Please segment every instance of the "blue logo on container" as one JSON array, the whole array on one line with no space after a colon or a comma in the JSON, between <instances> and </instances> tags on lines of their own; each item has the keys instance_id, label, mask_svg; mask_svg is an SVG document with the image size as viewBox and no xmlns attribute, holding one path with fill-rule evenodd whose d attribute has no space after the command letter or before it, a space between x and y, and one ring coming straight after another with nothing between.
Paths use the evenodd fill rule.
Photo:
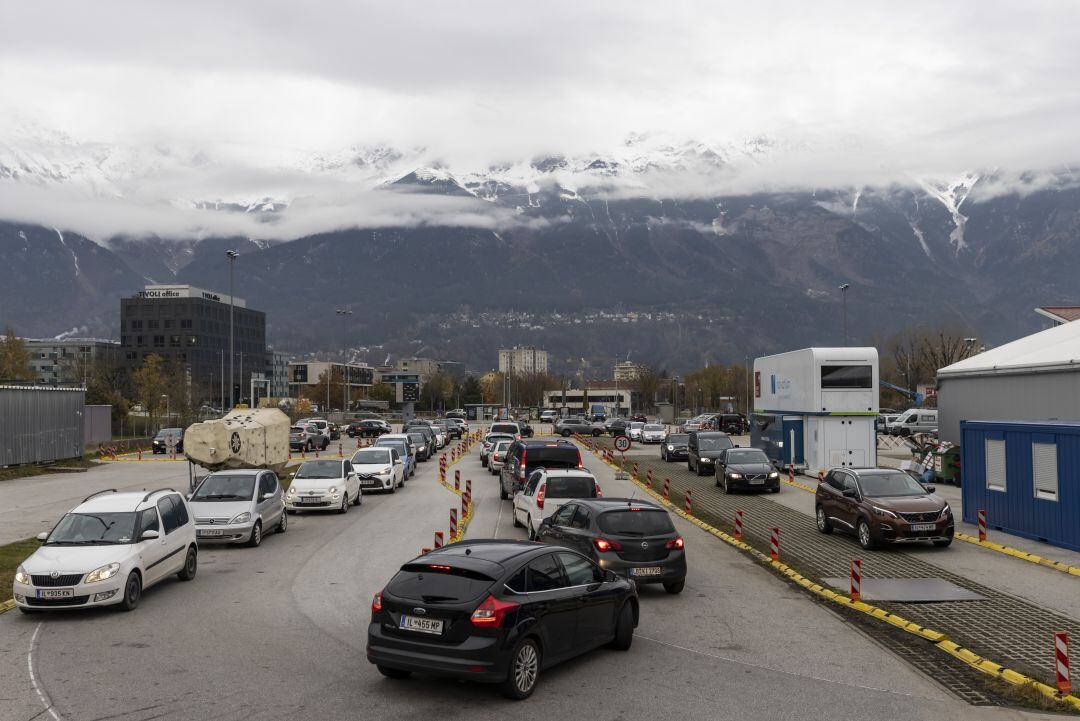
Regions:
<instances>
[{"instance_id":1,"label":"blue logo on container","mask_svg":"<svg viewBox=\"0 0 1080 721\"><path fill-rule=\"evenodd\" d=\"M776 393L776 377L774 374L770 376L771 389L771 393L775 395Z\"/></svg>"}]
</instances>

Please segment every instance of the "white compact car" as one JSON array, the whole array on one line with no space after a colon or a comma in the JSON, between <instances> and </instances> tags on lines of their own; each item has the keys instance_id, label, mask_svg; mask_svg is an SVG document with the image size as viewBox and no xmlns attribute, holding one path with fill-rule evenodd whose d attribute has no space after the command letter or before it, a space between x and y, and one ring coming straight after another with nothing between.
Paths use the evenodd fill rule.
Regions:
<instances>
[{"instance_id":1,"label":"white compact car","mask_svg":"<svg viewBox=\"0 0 1080 721\"><path fill-rule=\"evenodd\" d=\"M139 604L143 590L175 574L182 580L191 580L196 574L198 552L192 515L183 496L173 489L162 489L145 493L119 493L112 489L93 494L62 518L51 532L37 535L44 544L17 567L13 585L14 599L21 612L30 613L44 610L73 609L116 604L129 612Z\"/></svg>"},{"instance_id":2,"label":"white compact car","mask_svg":"<svg viewBox=\"0 0 1080 721\"><path fill-rule=\"evenodd\" d=\"M488 471L493 475L498 475L505 462L507 452L513 441L509 440L500 440L495 443L490 452L490 456L488 462Z\"/></svg>"},{"instance_id":3,"label":"white compact car","mask_svg":"<svg viewBox=\"0 0 1080 721\"><path fill-rule=\"evenodd\" d=\"M655 423L645 423L641 430L641 441L644 443L662 443L666 437L666 431L663 425Z\"/></svg>"},{"instance_id":4,"label":"white compact car","mask_svg":"<svg viewBox=\"0 0 1080 721\"><path fill-rule=\"evenodd\" d=\"M389 446L374 446L358 450L351 457L351 464L362 488L369 490L384 490L393 493L405 484L405 465L397 449Z\"/></svg>"},{"instance_id":5,"label":"white compact car","mask_svg":"<svg viewBox=\"0 0 1080 721\"><path fill-rule=\"evenodd\" d=\"M479 454L482 466L487 467L489 460L489 455L492 449L497 442L503 440L507 440L512 441L516 439L516 436L505 433L489 433L484 438L481 445Z\"/></svg>"},{"instance_id":6,"label":"white compact car","mask_svg":"<svg viewBox=\"0 0 1080 721\"><path fill-rule=\"evenodd\" d=\"M572 500L598 498L602 496L600 487L592 473L582 469L541 469L535 471L527 478L522 490L515 494L513 500L513 523L515 527L527 527L529 539L534 539L536 531L543 519L551 516L564 504Z\"/></svg>"},{"instance_id":7,"label":"white compact car","mask_svg":"<svg viewBox=\"0 0 1080 721\"><path fill-rule=\"evenodd\" d=\"M346 514L350 505L362 505L362 492L361 483L350 459L305 460L296 471L285 498L286 509L291 512L311 510L331 510Z\"/></svg>"},{"instance_id":8,"label":"white compact car","mask_svg":"<svg viewBox=\"0 0 1080 721\"><path fill-rule=\"evenodd\" d=\"M630 439L636 441L642 441L642 431L645 425L643 422L631 422L628 427L627 434Z\"/></svg>"}]
</instances>

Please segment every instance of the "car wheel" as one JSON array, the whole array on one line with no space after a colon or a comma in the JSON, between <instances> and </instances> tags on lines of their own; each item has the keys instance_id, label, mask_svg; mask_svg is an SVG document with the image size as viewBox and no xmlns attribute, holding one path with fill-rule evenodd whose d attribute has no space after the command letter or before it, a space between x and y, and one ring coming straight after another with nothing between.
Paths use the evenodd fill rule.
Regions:
<instances>
[{"instance_id":1,"label":"car wheel","mask_svg":"<svg viewBox=\"0 0 1080 721\"><path fill-rule=\"evenodd\" d=\"M952 542L952 536L944 540L936 540L932 542L935 547L940 547L942 548L950 546Z\"/></svg>"},{"instance_id":2,"label":"car wheel","mask_svg":"<svg viewBox=\"0 0 1080 721\"><path fill-rule=\"evenodd\" d=\"M771 493L779 493L780 491L780 487L779 486L769 489Z\"/></svg>"},{"instance_id":3,"label":"car wheel","mask_svg":"<svg viewBox=\"0 0 1080 721\"><path fill-rule=\"evenodd\" d=\"M377 665L378 671L387 678L400 680L408 678L412 672L407 670L391 668L383 665Z\"/></svg>"},{"instance_id":4,"label":"car wheel","mask_svg":"<svg viewBox=\"0 0 1080 721\"><path fill-rule=\"evenodd\" d=\"M875 544L869 525L865 519L860 519L857 524L857 538L861 547L868 550L873 548Z\"/></svg>"},{"instance_id":5,"label":"car wheel","mask_svg":"<svg viewBox=\"0 0 1080 721\"><path fill-rule=\"evenodd\" d=\"M361 488L358 488L354 501L354 506L361 506L363 498L363 493Z\"/></svg>"},{"instance_id":6,"label":"car wheel","mask_svg":"<svg viewBox=\"0 0 1080 721\"><path fill-rule=\"evenodd\" d=\"M348 512L350 505L347 489L343 494L341 506L338 510L339 514L345 514Z\"/></svg>"},{"instance_id":7,"label":"car wheel","mask_svg":"<svg viewBox=\"0 0 1080 721\"><path fill-rule=\"evenodd\" d=\"M329 440L324 439L322 446L322 450L324 451L328 448L329 444Z\"/></svg>"},{"instance_id":8,"label":"car wheel","mask_svg":"<svg viewBox=\"0 0 1080 721\"><path fill-rule=\"evenodd\" d=\"M308 452L312 452L314 449L313 443L309 440L308 439L306 446L307 453Z\"/></svg>"},{"instance_id":9,"label":"car wheel","mask_svg":"<svg viewBox=\"0 0 1080 721\"><path fill-rule=\"evenodd\" d=\"M593 430L592 432L592 436L594 437L598 437L601 435L601 431L597 430Z\"/></svg>"},{"instance_id":10,"label":"car wheel","mask_svg":"<svg viewBox=\"0 0 1080 721\"><path fill-rule=\"evenodd\" d=\"M197 570L197 552L195 548L191 546L188 550L184 565L181 571L177 575L180 580L185 581L190 581L195 577Z\"/></svg>"},{"instance_id":11,"label":"car wheel","mask_svg":"<svg viewBox=\"0 0 1080 721\"><path fill-rule=\"evenodd\" d=\"M128 612L134 610L138 605L141 599L142 585L140 575L133 570L128 576L125 586L124 594L120 606L123 611Z\"/></svg>"},{"instance_id":12,"label":"car wheel","mask_svg":"<svg viewBox=\"0 0 1080 721\"><path fill-rule=\"evenodd\" d=\"M275 529L275 533L285 533L287 530L288 521L287 519L288 513L283 509L279 522Z\"/></svg>"},{"instance_id":13,"label":"car wheel","mask_svg":"<svg viewBox=\"0 0 1080 721\"><path fill-rule=\"evenodd\" d=\"M536 540L536 533L532 526L531 519L528 522L527 533L529 540Z\"/></svg>"},{"instance_id":14,"label":"car wheel","mask_svg":"<svg viewBox=\"0 0 1080 721\"><path fill-rule=\"evenodd\" d=\"M517 515L515 510L512 514L512 523L514 528L520 528L524 526L518 521Z\"/></svg>"},{"instance_id":15,"label":"car wheel","mask_svg":"<svg viewBox=\"0 0 1080 721\"><path fill-rule=\"evenodd\" d=\"M262 536L261 521L256 521L252 529L251 535L247 543L248 547L257 547L261 544Z\"/></svg>"},{"instance_id":16,"label":"car wheel","mask_svg":"<svg viewBox=\"0 0 1080 721\"><path fill-rule=\"evenodd\" d=\"M663 585L666 592L673 595L681 593L685 585L685 580L679 580L681 581L665 583Z\"/></svg>"},{"instance_id":17,"label":"car wheel","mask_svg":"<svg viewBox=\"0 0 1080 721\"><path fill-rule=\"evenodd\" d=\"M565 430L561 433L562 437L567 438L571 436L572 435L570 431L566 430Z\"/></svg>"},{"instance_id":18,"label":"car wheel","mask_svg":"<svg viewBox=\"0 0 1080 721\"><path fill-rule=\"evenodd\" d=\"M506 680L500 685L500 689L504 696L516 700L522 700L528 698L534 690L540 673L540 650L535 640L531 638L526 638L521 640L512 653Z\"/></svg>"},{"instance_id":19,"label":"car wheel","mask_svg":"<svg viewBox=\"0 0 1080 721\"><path fill-rule=\"evenodd\" d=\"M487 468L488 466L488 462L486 456L482 456L481 459L481 466Z\"/></svg>"},{"instance_id":20,"label":"car wheel","mask_svg":"<svg viewBox=\"0 0 1080 721\"><path fill-rule=\"evenodd\" d=\"M388 491L392 494L396 493L398 485L397 483L392 480L391 485Z\"/></svg>"},{"instance_id":21,"label":"car wheel","mask_svg":"<svg viewBox=\"0 0 1080 721\"><path fill-rule=\"evenodd\" d=\"M501 483L500 479L499 488L499 492L500 500L507 500L509 497Z\"/></svg>"},{"instance_id":22,"label":"car wheel","mask_svg":"<svg viewBox=\"0 0 1080 721\"><path fill-rule=\"evenodd\" d=\"M630 602L626 602L620 610L616 625L614 638L609 645L613 649L621 651L629 650L632 644L634 627L633 620L633 611Z\"/></svg>"},{"instance_id":23,"label":"car wheel","mask_svg":"<svg viewBox=\"0 0 1080 721\"><path fill-rule=\"evenodd\" d=\"M824 534L831 534L834 530L822 506L818 505L816 509L816 524L819 531Z\"/></svg>"}]
</instances>

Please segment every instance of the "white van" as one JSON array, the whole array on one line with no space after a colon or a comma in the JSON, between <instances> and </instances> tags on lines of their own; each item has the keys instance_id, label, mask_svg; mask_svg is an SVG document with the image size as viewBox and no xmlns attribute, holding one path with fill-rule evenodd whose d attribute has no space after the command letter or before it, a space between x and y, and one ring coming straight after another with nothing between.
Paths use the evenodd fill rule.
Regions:
<instances>
[{"instance_id":1,"label":"white van","mask_svg":"<svg viewBox=\"0 0 1080 721\"><path fill-rule=\"evenodd\" d=\"M903 436L910 436L915 434L932 432L938 430L938 409L909 409L887 425L887 431L890 435Z\"/></svg>"}]
</instances>

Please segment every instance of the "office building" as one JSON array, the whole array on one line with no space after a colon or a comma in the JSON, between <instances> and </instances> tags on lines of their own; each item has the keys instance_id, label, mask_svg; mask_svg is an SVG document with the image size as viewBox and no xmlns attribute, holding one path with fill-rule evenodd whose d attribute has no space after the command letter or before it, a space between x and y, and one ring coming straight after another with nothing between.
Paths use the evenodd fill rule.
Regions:
<instances>
[{"instance_id":1,"label":"office building","mask_svg":"<svg viewBox=\"0 0 1080 721\"><path fill-rule=\"evenodd\" d=\"M179 363L186 368L192 402L211 402L223 408L229 405L230 295L183 285L149 285L131 297L121 299L121 348L125 365L131 370L138 369L146 357L154 353L169 362ZM249 308L243 298L233 297L233 395L238 403L249 394L251 372L265 372L267 351L265 334L266 322L265 313Z\"/></svg>"},{"instance_id":2,"label":"office building","mask_svg":"<svg viewBox=\"0 0 1080 721\"><path fill-rule=\"evenodd\" d=\"M289 355L280 351L268 350L266 360L266 367L265 376L270 380L270 387L269 396L276 398L283 398L289 396L289 374L288 370L289 360Z\"/></svg>"},{"instance_id":3,"label":"office building","mask_svg":"<svg viewBox=\"0 0 1080 721\"><path fill-rule=\"evenodd\" d=\"M499 372L510 375L531 374L546 374L548 370L548 352L534 347L522 347L516 346L512 349L499 349Z\"/></svg>"},{"instance_id":4,"label":"office building","mask_svg":"<svg viewBox=\"0 0 1080 721\"><path fill-rule=\"evenodd\" d=\"M302 396L309 399L321 408L328 403L330 408L340 408L343 401L341 383L341 378L345 378L345 399L352 399L358 389L364 398L374 381L375 368L363 364L322 361L296 361L288 363L288 396L295 398ZM328 372L330 383L328 387Z\"/></svg>"},{"instance_id":5,"label":"office building","mask_svg":"<svg viewBox=\"0 0 1080 721\"><path fill-rule=\"evenodd\" d=\"M427 382L432 377L441 372L441 364L437 361L426 358L409 358L399 360L393 365L397 375L415 375L423 382Z\"/></svg>"},{"instance_id":6,"label":"office building","mask_svg":"<svg viewBox=\"0 0 1080 721\"><path fill-rule=\"evenodd\" d=\"M121 359L120 343L114 340L108 340L88 338L67 338L63 339L24 339L25 346L31 358L30 364L34 371L36 380L43 383L84 385L88 374L93 364L99 362L116 363Z\"/></svg>"}]
</instances>

